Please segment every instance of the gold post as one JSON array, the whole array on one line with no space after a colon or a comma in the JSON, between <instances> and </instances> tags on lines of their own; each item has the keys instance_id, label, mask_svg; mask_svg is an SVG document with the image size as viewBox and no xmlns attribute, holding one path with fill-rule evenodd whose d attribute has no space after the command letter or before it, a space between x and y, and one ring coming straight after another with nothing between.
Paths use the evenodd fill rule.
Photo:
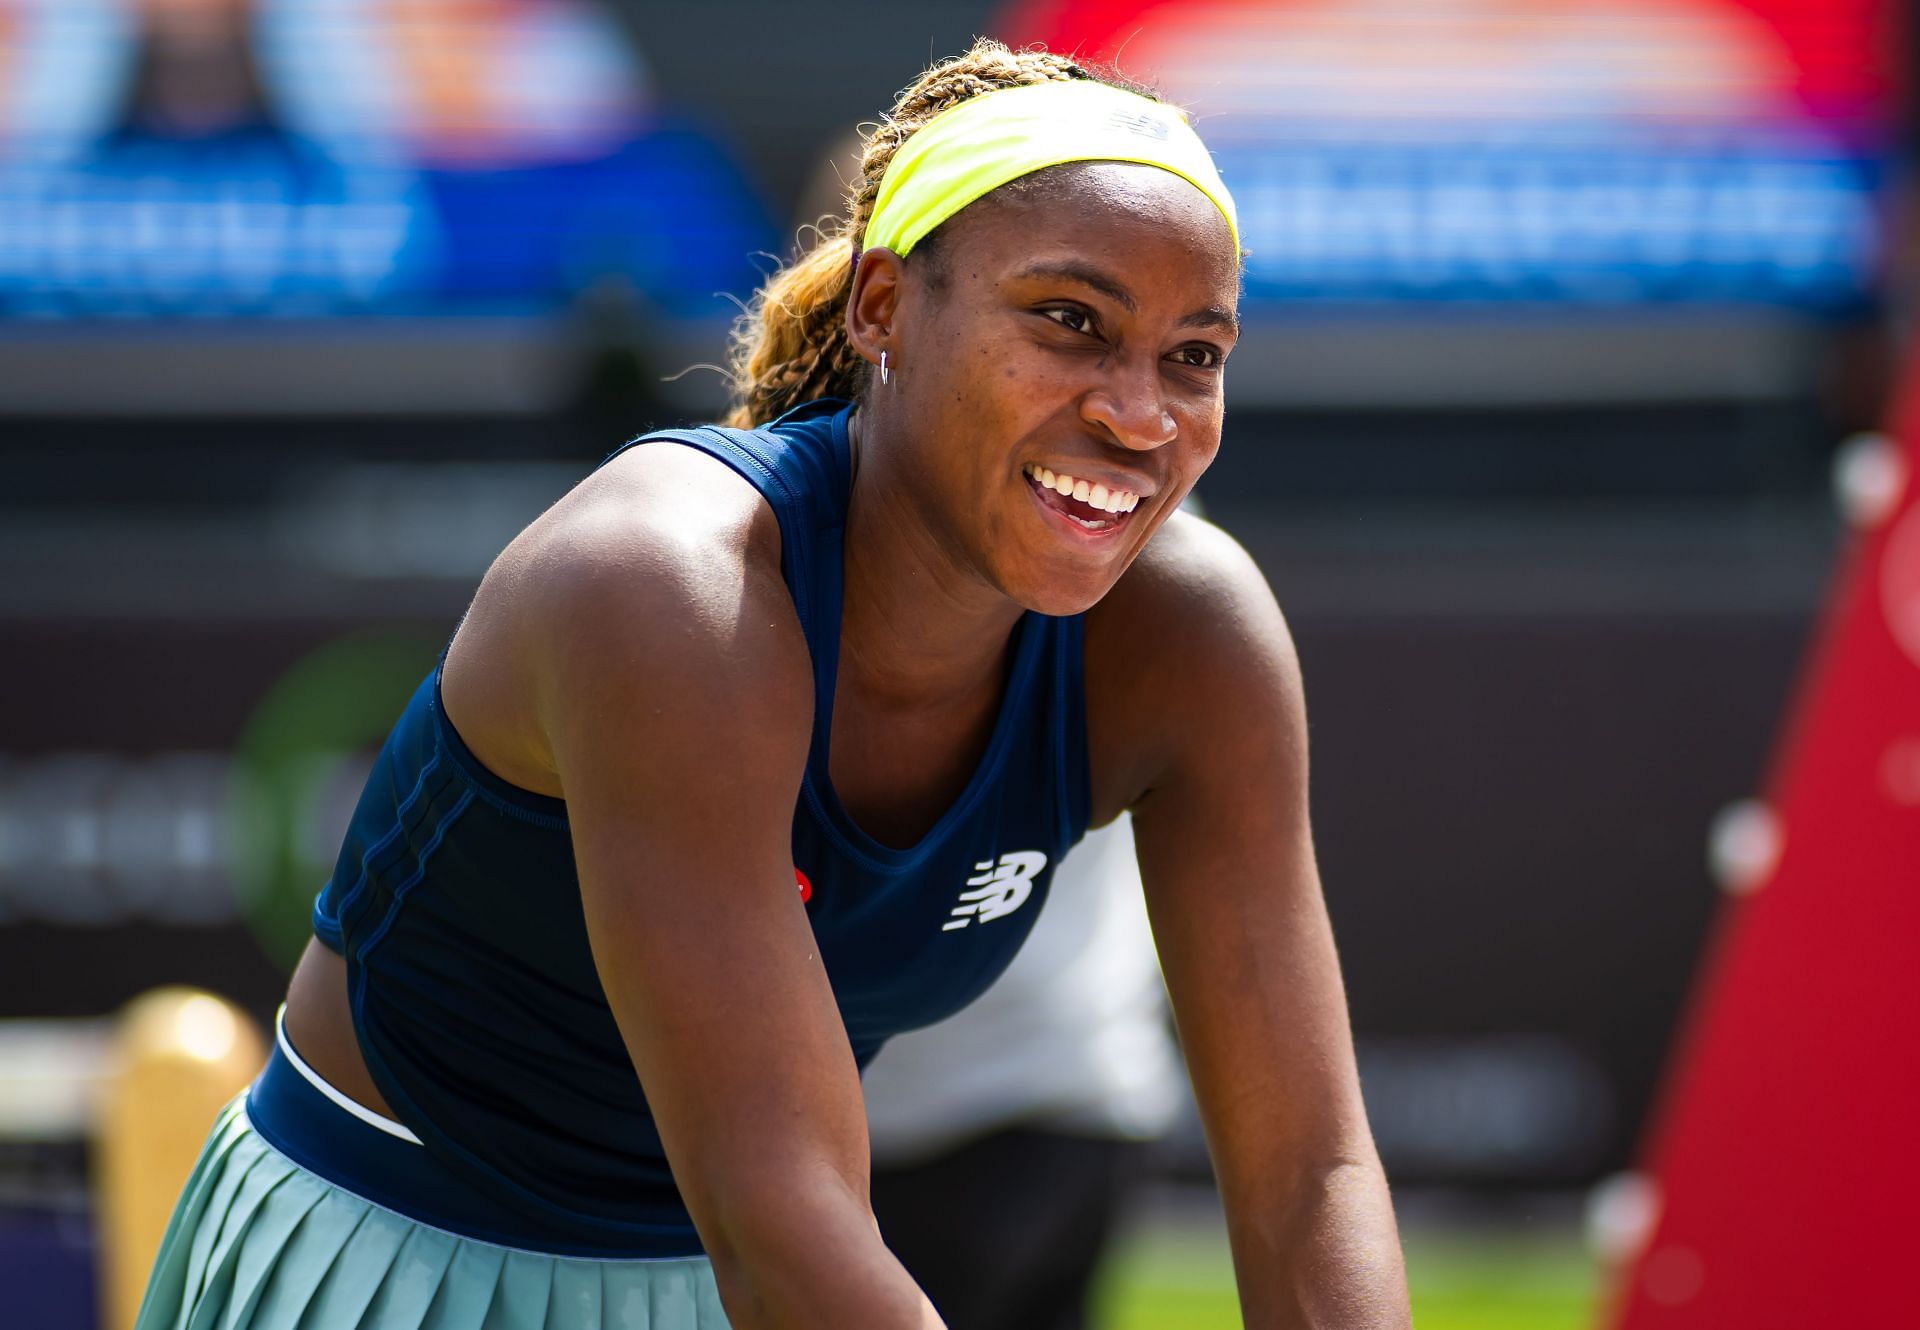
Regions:
<instances>
[{"instance_id":1,"label":"gold post","mask_svg":"<svg viewBox=\"0 0 1920 1330\"><path fill-rule=\"evenodd\" d=\"M171 987L153 990L135 999L122 1012L96 1126L93 1177L106 1330L130 1330L172 1210L219 1110L246 1086L265 1063L267 1047L255 1023L230 1002L201 990Z\"/></svg>"}]
</instances>

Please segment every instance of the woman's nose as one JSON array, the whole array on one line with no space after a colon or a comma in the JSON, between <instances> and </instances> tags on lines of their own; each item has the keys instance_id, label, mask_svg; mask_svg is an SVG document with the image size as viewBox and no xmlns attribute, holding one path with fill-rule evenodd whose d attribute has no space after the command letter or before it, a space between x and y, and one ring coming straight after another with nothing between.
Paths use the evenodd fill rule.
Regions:
<instances>
[{"instance_id":1,"label":"woman's nose","mask_svg":"<svg viewBox=\"0 0 1920 1330\"><path fill-rule=\"evenodd\" d=\"M1161 394L1157 359L1145 358L1145 365L1118 365L1106 381L1087 394L1082 403L1082 418L1103 427L1121 447L1136 451L1147 451L1167 445L1177 436L1177 425Z\"/></svg>"}]
</instances>

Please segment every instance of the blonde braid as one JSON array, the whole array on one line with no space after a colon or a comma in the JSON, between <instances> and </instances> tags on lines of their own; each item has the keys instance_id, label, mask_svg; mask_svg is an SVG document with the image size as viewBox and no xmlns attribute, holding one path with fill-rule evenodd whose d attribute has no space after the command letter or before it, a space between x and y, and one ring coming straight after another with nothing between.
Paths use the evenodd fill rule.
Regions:
<instances>
[{"instance_id":1,"label":"blonde braid","mask_svg":"<svg viewBox=\"0 0 1920 1330\"><path fill-rule=\"evenodd\" d=\"M724 424L745 428L769 421L800 404L821 397L855 397L865 385L868 367L850 344L845 331L845 311L852 284L853 258L870 218L882 178L899 145L927 121L952 106L989 91L1047 82L1097 79L1152 96L1150 91L1041 49L1013 50L996 41L979 38L966 53L933 66L906 88L864 141L860 176L848 193L845 216L817 233L812 247L772 274L732 330L729 360L734 393Z\"/></svg>"}]
</instances>

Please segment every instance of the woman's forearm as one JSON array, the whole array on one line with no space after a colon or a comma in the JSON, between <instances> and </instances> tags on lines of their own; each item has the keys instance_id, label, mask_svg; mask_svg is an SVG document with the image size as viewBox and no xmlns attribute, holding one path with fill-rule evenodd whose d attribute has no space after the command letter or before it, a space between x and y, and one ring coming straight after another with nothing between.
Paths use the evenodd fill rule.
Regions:
<instances>
[{"instance_id":1,"label":"woman's forearm","mask_svg":"<svg viewBox=\"0 0 1920 1330\"><path fill-rule=\"evenodd\" d=\"M1276 1195L1260 1187L1227 1197L1229 1228L1245 1326L1257 1330L1409 1330L1410 1310L1402 1255L1384 1173L1374 1161L1346 1161L1304 1170Z\"/></svg>"},{"instance_id":2,"label":"woman's forearm","mask_svg":"<svg viewBox=\"0 0 1920 1330\"><path fill-rule=\"evenodd\" d=\"M790 1193L737 1225L708 1247L722 1299L734 1330L787 1330L799 1327L856 1326L887 1330L942 1330L943 1324L927 1298L881 1240L870 1212L847 1196L830 1194L809 1199Z\"/></svg>"}]
</instances>

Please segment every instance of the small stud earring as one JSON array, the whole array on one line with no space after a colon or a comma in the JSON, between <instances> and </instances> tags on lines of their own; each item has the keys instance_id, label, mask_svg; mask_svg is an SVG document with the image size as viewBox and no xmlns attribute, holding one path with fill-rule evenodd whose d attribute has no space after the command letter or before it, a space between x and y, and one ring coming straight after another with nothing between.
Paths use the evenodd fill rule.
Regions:
<instances>
[{"instance_id":1,"label":"small stud earring","mask_svg":"<svg viewBox=\"0 0 1920 1330\"><path fill-rule=\"evenodd\" d=\"M890 374L888 363L888 353L883 350L881 354L879 365L879 376L882 386L889 384Z\"/></svg>"}]
</instances>

